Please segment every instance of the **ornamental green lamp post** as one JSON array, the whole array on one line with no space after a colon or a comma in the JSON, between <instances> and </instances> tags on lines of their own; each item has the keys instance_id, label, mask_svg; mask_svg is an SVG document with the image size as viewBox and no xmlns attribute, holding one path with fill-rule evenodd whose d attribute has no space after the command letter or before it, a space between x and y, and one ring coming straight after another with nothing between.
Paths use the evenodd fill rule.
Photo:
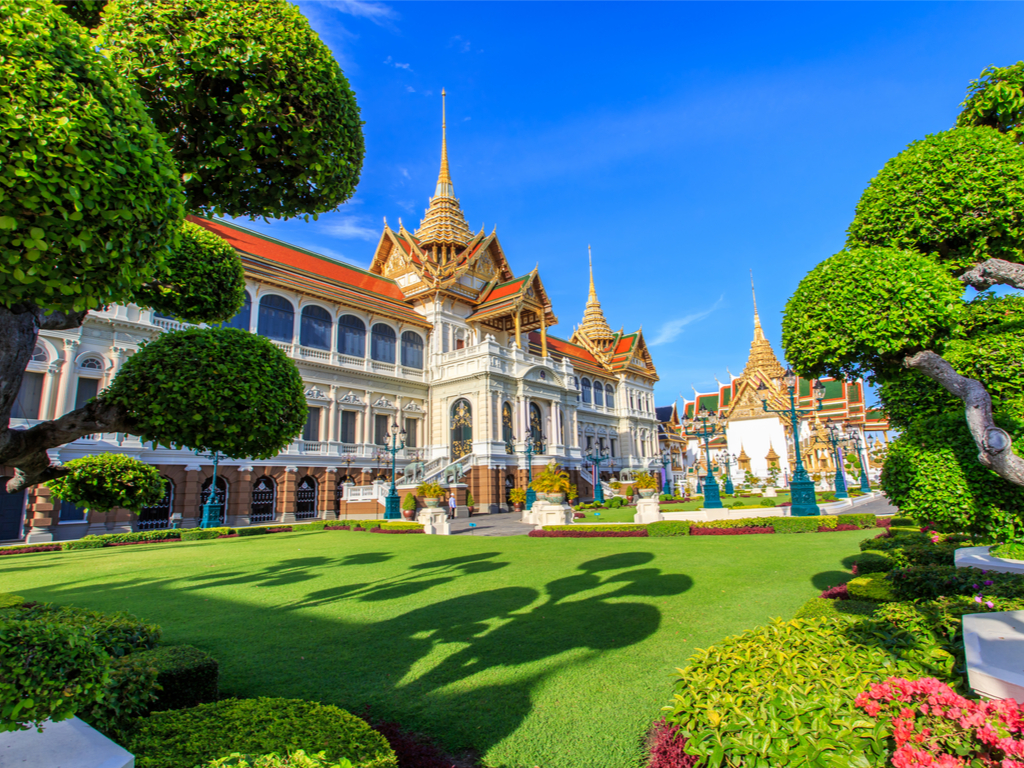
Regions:
<instances>
[{"instance_id":1,"label":"ornamental green lamp post","mask_svg":"<svg viewBox=\"0 0 1024 768\"><path fill-rule=\"evenodd\" d=\"M860 490L865 493L869 493L871 489L869 479L866 471L867 467L867 458L865 448L857 431L848 422L847 426L847 438L853 448L857 453L858 459L861 465L860 482Z\"/></svg>"},{"instance_id":2,"label":"ornamental green lamp post","mask_svg":"<svg viewBox=\"0 0 1024 768\"><path fill-rule=\"evenodd\" d=\"M389 492L386 498L384 519L392 520L401 519L400 500L396 486L396 456L398 451L402 450L405 446L406 429L400 429L397 422L393 422L390 429L390 439L384 450L391 454L391 483Z\"/></svg>"},{"instance_id":3,"label":"ornamental green lamp post","mask_svg":"<svg viewBox=\"0 0 1024 768\"><path fill-rule=\"evenodd\" d=\"M204 454L199 448L194 451L197 456L210 459L213 465L213 474L211 480L210 493L202 507L202 516L200 528L212 528L220 526L224 506L217 488L217 480L219 460L225 456L216 450Z\"/></svg>"},{"instance_id":4,"label":"ornamental green lamp post","mask_svg":"<svg viewBox=\"0 0 1024 768\"><path fill-rule=\"evenodd\" d=\"M661 455L660 461L663 467L663 482L662 493L671 496L672 494L672 490L669 478L668 468L672 462L671 454L668 450L664 450Z\"/></svg>"},{"instance_id":5,"label":"ornamental green lamp post","mask_svg":"<svg viewBox=\"0 0 1024 768\"><path fill-rule=\"evenodd\" d=\"M532 487L532 457L536 454L543 454L546 449L542 434L538 434L536 428L530 427L530 439L526 441L526 449L519 451L514 446L514 438L510 437L506 442L506 448L509 453L522 453L526 456L527 462L528 478L525 505L527 511L531 510L536 500L536 493Z\"/></svg>"},{"instance_id":6,"label":"ornamental green lamp post","mask_svg":"<svg viewBox=\"0 0 1024 768\"><path fill-rule=\"evenodd\" d=\"M600 464L611 457L607 449L598 449L584 455L584 459L595 467L595 502L602 505L604 504L603 488L600 476Z\"/></svg>"},{"instance_id":7,"label":"ornamental green lamp post","mask_svg":"<svg viewBox=\"0 0 1024 768\"><path fill-rule=\"evenodd\" d=\"M829 417L825 424L827 435L827 441L831 448L836 470L834 483L836 500L849 498L846 483L845 472L843 467L842 444L846 438L841 431L841 425L834 423Z\"/></svg>"},{"instance_id":8,"label":"ornamental green lamp post","mask_svg":"<svg viewBox=\"0 0 1024 768\"><path fill-rule=\"evenodd\" d=\"M814 484L803 465L800 448L800 417L822 410L825 391L824 386L818 379L811 388L818 407L810 409L797 409L796 404L796 393L797 375L788 367L784 374L784 381L788 391L790 402L789 407L784 409L768 409L766 397L762 397L762 407L764 412L777 414L786 417L790 423L794 438L795 467L791 484L791 516L813 516L821 514L816 499ZM762 380L757 389L762 392L768 391Z\"/></svg>"},{"instance_id":9,"label":"ornamental green lamp post","mask_svg":"<svg viewBox=\"0 0 1024 768\"><path fill-rule=\"evenodd\" d=\"M704 509L722 509L723 505L720 498L720 491L712 470L712 460L710 448L710 439L719 433L718 426L721 418L715 413L709 411L702 406L693 419L684 420L687 431L704 441L705 451L707 462L707 472L703 486L704 494Z\"/></svg>"},{"instance_id":10,"label":"ornamental green lamp post","mask_svg":"<svg viewBox=\"0 0 1024 768\"><path fill-rule=\"evenodd\" d=\"M723 489L727 495L733 495L735 492L731 474L731 463L736 463L736 457L730 454L725 450L718 457L719 463L724 464L724 469L725 479L723 483Z\"/></svg>"}]
</instances>

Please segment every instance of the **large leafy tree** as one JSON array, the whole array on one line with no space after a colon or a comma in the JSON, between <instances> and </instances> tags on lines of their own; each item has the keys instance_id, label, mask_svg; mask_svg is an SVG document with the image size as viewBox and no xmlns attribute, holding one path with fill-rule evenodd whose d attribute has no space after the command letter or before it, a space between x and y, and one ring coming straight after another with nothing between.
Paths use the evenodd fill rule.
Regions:
<instances>
[{"instance_id":1,"label":"large leafy tree","mask_svg":"<svg viewBox=\"0 0 1024 768\"><path fill-rule=\"evenodd\" d=\"M334 209L353 193L364 156L357 102L336 62L299 12L285 0L121 0L53 3L49 0L0 0L0 213L0 464L16 468L8 491L64 476L68 470L51 466L46 450L95 432L124 432L168 445L220 450L230 456L271 457L301 430L306 409L301 380L292 362L265 339L229 329L209 328L165 334L130 358L109 388L80 409L26 429L11 429L10 415L39 332L80 327L89 311L116 302L134 302L197 323L216 323L234 316L243 301L243 272L238 256L224 241L184 219L187 212L274 217L316 214Z\"/></svg>"},{"instance_id":2,"label":"large leafy tree","mask_svg":"<svg viewBox=\"0 0 1024 768\"><path fill-rule=\"evenodd\" d=\"M844 250L824 261L806 276L786 306L782 341L792 365L803 375L865 376L881 385L881 397L895 425L905 430L886 465L883 482L892 497L927 515L940 509L923 500L934 499L951 511L950 526L963 526L971 521L955 510L981 509L969 499L986 498L986 518L1011 533L1004 520L1024 512L1024 505L1004 502L1020 496L1024 479L1024 461L1014 453L1012 436L1023 433L1016 419L1024 415L1020 330L1024 308L1018 296L963 298L966 286L982 291L998 284L1024 289L1024 148L1018 142L1024 64L988 70L972 83L956 128L916 141L886 164L861 196ZM979 465L975 471L962 465L970 454ZM957 456L957 463L943 459L944 452Z\"/></svg>"}]
</instances>

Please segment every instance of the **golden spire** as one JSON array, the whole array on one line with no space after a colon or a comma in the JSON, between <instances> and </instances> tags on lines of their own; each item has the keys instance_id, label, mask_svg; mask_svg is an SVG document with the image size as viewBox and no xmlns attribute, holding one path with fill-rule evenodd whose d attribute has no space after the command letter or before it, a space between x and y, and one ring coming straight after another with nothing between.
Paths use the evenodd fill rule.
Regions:
<instances>
[{"instance_id":1,"label":"golden spire","mask_svg":"<svg viewBox=\"0 0 1024 768\"><path fill-rule=\"evenodd\" d=\"M419 227L414 234L420 239L421 244L434 243L465 246L473 236L455 196L449 168L446 139L446 125L445 102L446 92L442 89L442 143L440 171L435 191Z\"/></svg>"},{"instance_id":2,"label":"golden spire","mask_svg":"<svg viewBox=\"0 0 1024 768\"><path fill-rule=\"evenodd\" d=\"M607 322L597 296L593 277L592 256L590 247L588 244L588 258L590 277L589 293L582 322L579 328L580 333L592 342L598 343L609 342L614 339L614 334Z\"/></svg>"},{"instance_id":3,"label":"golden spire","mask_svg":"<svg viewBox=\"0 0 1024 768\"><path fill-rule=\"evenodd\" d=\"M750 273L751 285L753 301L754 315L755 340L764 340L765 338L759 317L756 301L756 295L753 277L751 268Z\"/></svg>"},{"instance_id":4,"label":"golden spire","mask_svg":"<svg viewBox=\"0 0 1024 768\"><path fill-rule=\"evenodd\" d=\"M754 308L754 336L750 349L748 361L740 378L751 379L758 371L762 377L769 379L781 379L784 371L763 331L756 305L756 296L751 269L751 283Z\"/></svg>"}]
</instances>

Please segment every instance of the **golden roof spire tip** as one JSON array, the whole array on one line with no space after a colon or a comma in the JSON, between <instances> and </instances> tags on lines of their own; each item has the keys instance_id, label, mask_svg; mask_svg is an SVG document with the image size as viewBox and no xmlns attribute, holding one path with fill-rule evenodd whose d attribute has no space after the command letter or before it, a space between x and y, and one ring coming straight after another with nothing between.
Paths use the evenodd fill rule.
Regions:
<instances>
[{"instance_id":1,"label":"golden roof spire tip","mask_svg":"<svg viewBox=\"0 0 1024 768\"><path fill-rule=\"evenodd\" d=\"M603 313L597 296L593 277L592 250L588 243L589 287L589 292L583 319L579 329L580 333L592 342L600 345L612 342L614 335Z\"/></svg>"},{"instance_id":2,"label":"golden roof spire tip","mask_svg":"<svg viewBox=\"0 0 1024 768\"><path fill-rule=\"evenodd\" d=\"M465 246L473 237L454 193L449 166L446 137L446 91L442 88L442 142L440 171L434 195L415 235L424 243L435 243L447 246Z\"/></svg>"}]
</instances>

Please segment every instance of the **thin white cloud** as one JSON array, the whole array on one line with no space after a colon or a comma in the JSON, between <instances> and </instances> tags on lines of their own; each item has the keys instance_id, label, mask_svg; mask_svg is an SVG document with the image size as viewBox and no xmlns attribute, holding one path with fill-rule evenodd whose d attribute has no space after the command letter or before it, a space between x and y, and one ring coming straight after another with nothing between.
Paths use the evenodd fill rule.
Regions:
<instances>
[{"instance_id":1,"label":"thin white cloud","mask_svg":"<svg viewBox=\"0 0 1024 768\"><path fill-rule=\"evenodd\" d=\"M341 215L333 216L331 221L326 221L319 224L318 230L331 236L341 239L355 239L371 241L378 239L380 230L367 226L363 217Z\"/></svg>"},{"instance_id":2,"label":"thin white cloud","mask_svg":"<svg viewBox=\"0 0 1024 768\"><path fill-rule=\"evenodd\" d=\"M415 88L411 86L407 86L407 92L411 93L415 93Z\"/></svg>"},{"instance_id":3,"label":"thin white cloud","mask_svg":"<svg viewBox=\"0 0 1024 768\"><path fill-rule=\"evenodd\" d=\"M724 294L709 309L665 322L661 327L653 340L648 342L649 346L656 346L672 342L681 334L686 326L692 323L700 320L708 316L720 306L724 300Z\"/></svg>"},{"instance_id":4,"label":"thin white cloud","mask_svg":"<svg viewBox=\"0 0 1024 768\"><path fill-rule=\"evenodd\" d=\"M399 170L403 177L404 176L407 180L411 180L411 177L409 172L407 168L401 167L400 166Z\"/></svg>"},{"instance_id":5,"label":"thin white cloud","mask_svg":"<svg viewBox=\"0 0 1024 768\"><path fill-rule=\"evenodd\" d=\"M394 65L397 69L398 68L410 71L412 64L406 63L395 62Z\"/></svg>"},{"instance_id":6,"label":"thin white cloud","mask_svg":"<svg viewBox=\"0 0 1024 768\"><path fill-rule=\"evenodd\" d=\"M449 42L448 47L456 47L460 52L467 53L471 51L471 42L465 39L460 35L454 35Z\"/></svg>"},{"instance_id":7,"label":"thin white cloud","mask_svg":"<svg viewBox=\"0 0 1024 768\"><path fill-rule=\"evenodd\" d=\"M319 0L325 5L341 12L354 16L368 19L381 26L388 26L388 22L398 19L398 13L388 5L370 0Z\"/></svg>"}]
</instances>

